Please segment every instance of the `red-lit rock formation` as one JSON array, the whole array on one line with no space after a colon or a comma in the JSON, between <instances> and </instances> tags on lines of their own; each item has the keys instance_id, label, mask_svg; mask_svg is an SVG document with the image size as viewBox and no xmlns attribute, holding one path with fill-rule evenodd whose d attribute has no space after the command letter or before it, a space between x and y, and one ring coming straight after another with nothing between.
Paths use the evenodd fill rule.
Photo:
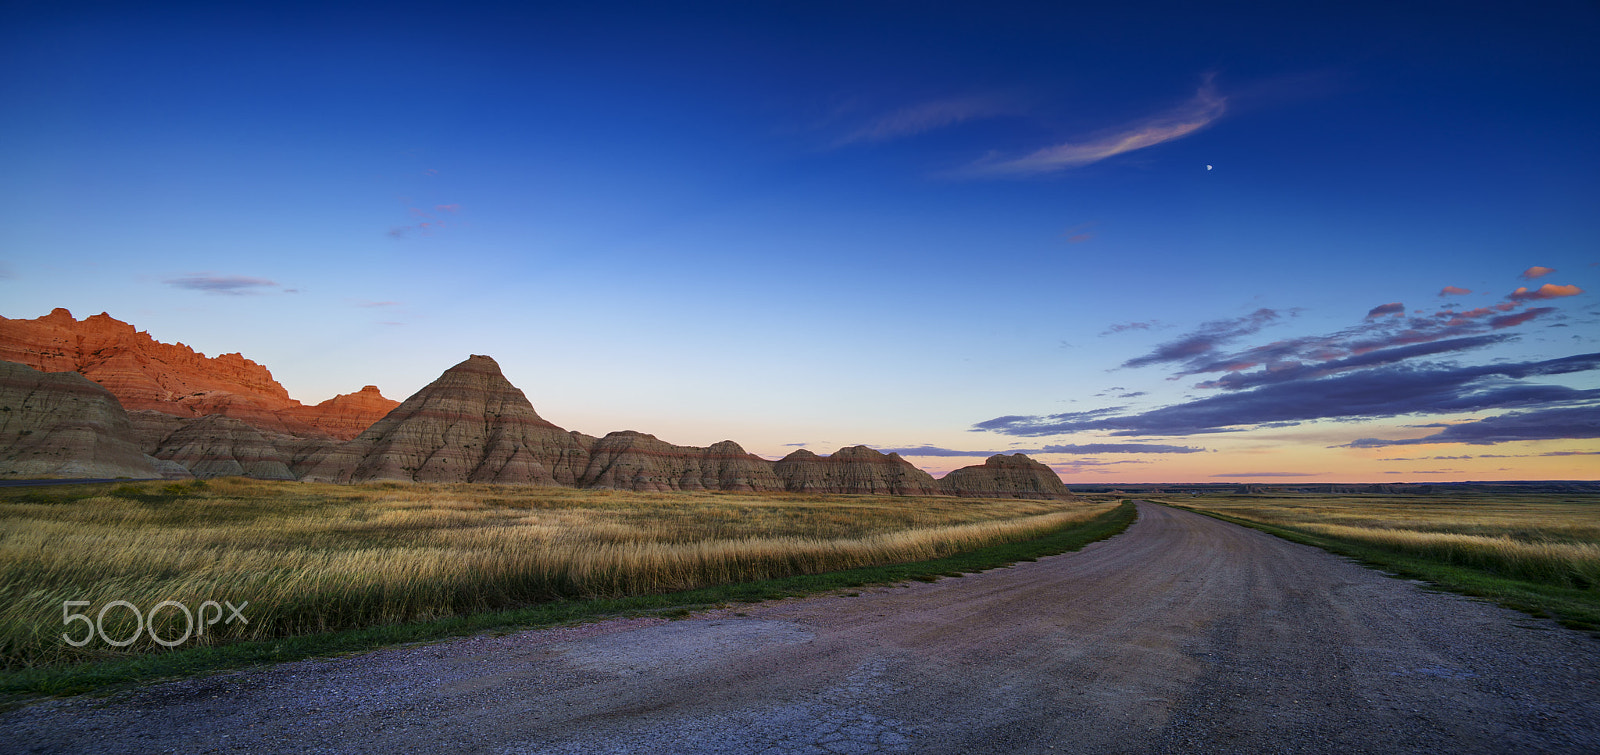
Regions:
<instances>
[{"instance_id":1,"label":"red-lit rock formation","mask_svg":"<svg viewBox=\"0 0 1600 755\"><path fill-rule=\"evenodd\" d=\"M305 474L305 479L341 482L376 480L409 480L421 482L478 482L576 485L588 466L589 455L576 436L540 418L523 393L507 381L491 357L475 355L444 373L354 439L331 450Z\"/></svg>"},{"instance_id":2,"label":"red-lit rock formation","mask_svg":"<svg viewBox=\"0 0 1600 755\"><path fill-rule=\"evenodd\" d=\"M914 466L895 453L885 455L864 445L841 449L828 457L821 457L802 448L774 463L774 470L787 491L821 493L851 493L889 495L937 495L942 493L939 483L926 472Z\"/></svg>"},{"instance_id":3,"label":"red-lit rock formation","mask_svg":"<svg viewBox=\"0 0 1600 755\"><path fill-rule=\"evenodd\" d=\"M369 385L363 387L359 392L339 395L313 406L300 406L287 409L280 413L294 418L331 437L342 440L351 440L398 406L400 402L382 396L377 386Z\"/></svg>"},{"instance_id":4,"label":"red-lit rock formation","mask_svg":"<svg viewBox=\"0 0 1600 755\"><path fill-rule=\"evenodd\" d=\"M967 497L1045 499L1052 498L1070 499L1075 498L1063 483L1056 472L1049 467L1020 453L1009 455L997 454L988 458L984 464L965 467L952 471L938 482L946 494Z\"/></svg>"},{"instance_id":5,"label":"red-lit rock formation","mask_svg":"<svg viewBox=\"0 0 1600 755\"><path fill-rule=\"evenodd\" d=\"M333 399L308 408L293 400L265 367L233 352L210 359L182 344L166 344L105 313L77 321L68 310L59 308L34 320L0 318L0 358L47 372L76 372L107 388L127 411L153 410L184 418L219 414L239 419L261 429L296 435L322 435L350 439L398 404L372 390Z\"/></svg>"},{"instance_id":6,"label":"red-lit rock formation","mask_svg":"<svg viewBox=\"0 0 1600 755\"><path fill-rule=\"evenodd\" d=\"M22 364L0 361L0 478L14 479L131 477L135 478L188 477L181 467L158 460L140 451L126 413L109 391L76 373L44 373Z\"/></svg>"},{"instance_id":7,"label":"red-lit rock formation","mask_svg":"<svg viewBox=\"0 0 1600 755\"><path fill-rule=\"evenodd\" d=\"M679 446L664 442L652 435L631 431L612 432L590 445L590 462L580 482L581 486L640 491L709 490L748 491L776 491L784 488L773 471L771 462L746 452L735 442L723 441L706 448Z\"/></svg>"}]
</instances>

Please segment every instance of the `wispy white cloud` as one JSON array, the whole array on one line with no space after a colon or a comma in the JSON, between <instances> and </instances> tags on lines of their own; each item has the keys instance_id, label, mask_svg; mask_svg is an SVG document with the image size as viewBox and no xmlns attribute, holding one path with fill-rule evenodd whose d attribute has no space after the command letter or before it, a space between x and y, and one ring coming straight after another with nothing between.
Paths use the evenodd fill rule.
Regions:
<instances>
[{"instance_id":1,"label":"wispy white cloud","mask_svg":"<svg viewBox=\"0 0 1600 755\"><path fill-rule=\"evenodd\" d=\"M1006 115L1015 112L1016 107L1003 98L992 96L971 96L930 101L902 108L874 118L865 125L834 142L834 148L852 144L882 142L915 135L969 121Z\"/></svg>"},{"instance_id":2,"label":"wispy white cloud","mask_svg":"<svg viewBox=\"0 0 1600 755\"><path fill-rule=\"evenodd\" d=\"M1218 94L1208 78L1191 99L1161 114L1112 129L1093 137L1051 146L1021 157L1009 159L988 158L973 164L960 173L971 177L994 176L1022 176L1056 172L1084 166L1121 154L1154 146L1187 136L1205 127L1222 116L1226 109L1226 98Z\"/></svg>"}]
</instances>

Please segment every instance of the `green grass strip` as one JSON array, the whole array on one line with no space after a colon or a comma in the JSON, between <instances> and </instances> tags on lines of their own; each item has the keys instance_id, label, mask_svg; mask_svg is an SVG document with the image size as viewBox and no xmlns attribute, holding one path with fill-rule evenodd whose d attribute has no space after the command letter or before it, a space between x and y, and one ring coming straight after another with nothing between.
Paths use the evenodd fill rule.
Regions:
<instances>
[{"instance_id":1,"label":"green grass strip","mask_svg":"<svg viewBox=\"0 0 1600 755\"><path fill-rule=\"evenodd\" d=\"M1311 546L1354 559L1363 565L1390 573L1396 577L1421 580L1446 591L1491 600L1505 607L1524 612L1538 618L1553 618L1566 627L1590 632L1600 639L1600 594L1594 590L1542 584L1410 554L1404 554L1370 544L1301 531L1165 502L1158 503L1247 527L1294 542Z\"/></svg>"},{"instance_id":2,"label":"green grass strip","mask_svg":"<svg viewBox=\"0 0 1600 755\"><path fill-rule=\"evenodd\" d=\"M138 657L57 667L42 667L0 673L0 707L12 707L34 697L108 692L134 684L298 660L360 652L398 644L431 641L483 632L548 627L644 612L681 619L690 609L737 602L752 603L863 586L916 580L927 581L991 569L1071 551L1122 532L1136 519L1136 508L1126 500L1112 511L1035 539L997 545L934 560L880 566L754 582L730 584L672 593L621 598L554 602L519 609L443 619L216 646L186 648Z\"/></svg>"}]
</instances>

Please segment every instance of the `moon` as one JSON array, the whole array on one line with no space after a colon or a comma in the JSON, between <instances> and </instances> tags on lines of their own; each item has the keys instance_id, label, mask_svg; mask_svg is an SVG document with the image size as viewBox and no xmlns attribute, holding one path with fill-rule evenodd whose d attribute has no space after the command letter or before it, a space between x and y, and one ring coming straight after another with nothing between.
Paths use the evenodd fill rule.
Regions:
<instances>
[{"instance_id":1,"label":"moon","mask_svg":"<svg viewBox=\"0 0 1600 755\"><path fill-rule=\"evenodd\" d=\"M1213 170L1213 165L1209 164L1208 163L1205 167L1207 171L1209 171Z\"/></svg>"}]
</instances>

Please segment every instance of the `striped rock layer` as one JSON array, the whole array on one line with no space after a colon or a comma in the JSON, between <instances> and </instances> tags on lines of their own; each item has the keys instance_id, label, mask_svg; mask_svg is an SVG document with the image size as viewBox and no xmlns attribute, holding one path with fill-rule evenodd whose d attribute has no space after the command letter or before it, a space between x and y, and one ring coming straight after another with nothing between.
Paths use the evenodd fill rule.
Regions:
<instances>
[{"instance_id":1,"label":"striped rock layer","mask_svg":"<svg viewBox=\"0 0 1600 755\"><path fill-rule=\"evenodd\" d=\"M940 484L928 473L912 465L896 453L884 454L863 445L841 449L830 456L823 457L804 449L795 451L774 464L774 470L784 483L784 489L793 492L898 495L914 496L942 494Z\"/></svg>"},{"instance_id":2,"label":"striped rock layer","mask_svg":"<svg viewBox=\"0 0 1600 755\"><path fill-rule=\"evenodd\" d=\"M593 442L589 449L589 464L580 482L581 486L643 491L715 490L756 492L784 490L784 485L775 474L771 462L749 453L732 441L723 441L706 448L673 445L650 435L633 431L618 431Z\"/></svg>"},{"instance_id":3,"label":"striped rock layer","mask_svg":"<svg viewBox=\"0 0 1600 755\"><path fill-rule=\"evenodd\" d=\"M330 439L287 435L257 428L234 418L217 415L209 415L187 421L163 439L152 453L155 457L180 464L198 478L244 476L259 479L296 480L333 450L337 442Z\"/></svg>"},{"instance_id":4,"label":"striped rock layer","mask_svg":"<svg viewBox=\"0 0 1600 755\"><path fill-rule=\"evenodd\" d=\"M998 498L1069 498L1073 496L1056 473L1047 466L1018 452L1011 455L997 454L988 458L983 465L976 465L954 470L939 481L945 494L967 497Z\"/></svg>"},{"instance_id":5,"label":"striped rock layer","mask_svg":"<svg viewBox=\"0 0 1600 755\"><path fill-rule=\"evenodd\" d=\"M18 363L0 361L0 478L23 479L61 478L170 477L189 477L182 467L155 459L141 451L125 411L107 389L76 373L44 373Z\"/></svg>"},{"instance_id":6,"label":"striped rock layer","mask_svg":"<svg viewBox=\"0 0 1600 755\"><path fill-rule=\"evenodd\" d=\"M423 482L470 482L576 486L587 468L590 454L573 435L541 418L522 392L505 379L497 363L491 357L475 355L450 369L350 441L336 447L304 474L304 479L337 482L396 480Z\"/></svg>"}]
</instances>

